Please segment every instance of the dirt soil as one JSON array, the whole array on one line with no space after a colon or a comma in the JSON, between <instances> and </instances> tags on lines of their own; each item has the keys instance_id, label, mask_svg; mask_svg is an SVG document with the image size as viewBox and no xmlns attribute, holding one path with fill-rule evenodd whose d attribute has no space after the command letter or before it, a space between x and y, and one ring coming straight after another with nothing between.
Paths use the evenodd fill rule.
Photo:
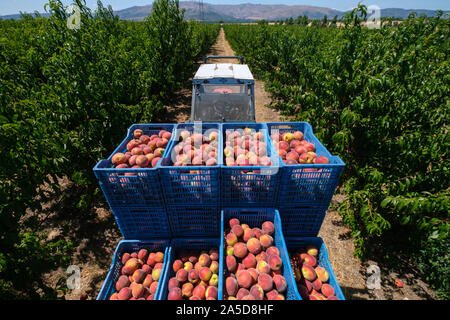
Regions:
<instances>
[{"instance_id":1,"label":"dirt soil","mask_svg":"<svg viewBox=\"0 0 450 320\"><path fill-rule=\"evenodd\" d=\"M110 209L105 202L83 215L72 215L68 211L63 215L54 213L60 211L62 206L72 203L70 198L57 198L46 206L46 210L39 214L48 229L48 239L64 238L73 241L75 248L72 258L72 264L79 266L81 273L81 289L67 290L64 299L79 299L82 292L87 294L89 299L95 299L99 292L110 267L114 251L117 244L122 238ZM369 265L378 265L376 261L361 262L353 256L354 246L349 230L336 210L329 209L327 213L318 236L322 237L328 250L329 260L345 297L349 300L358 299L433 299L433 292L412 274L406 271L402 274L397 274L380 266L381 272L381 289L368 290L365 282L370 275L367 271ZM270 94L265 91L264 82L256 80L255 90L256 106L256 122L283 121L278 112L267 106L271 101ZM169 122L184 122L190 118L191 88L187 88L179 92L178 99L166 106L168 112L165 120ZM216 42L211 48L209 55L235 55L226 38L222 28ZM47 273L44 277L47 283L55 287L57 282L68 277L65 270L61 269ZM337 194L333 198L333 203L337 204L345 200L345 196ZM72 184L65 178L61 183L64 189L70 190ZM394 283L394 279L401 279L404 284L404 288L397 288Z\"/></svg>"}]
</instances>

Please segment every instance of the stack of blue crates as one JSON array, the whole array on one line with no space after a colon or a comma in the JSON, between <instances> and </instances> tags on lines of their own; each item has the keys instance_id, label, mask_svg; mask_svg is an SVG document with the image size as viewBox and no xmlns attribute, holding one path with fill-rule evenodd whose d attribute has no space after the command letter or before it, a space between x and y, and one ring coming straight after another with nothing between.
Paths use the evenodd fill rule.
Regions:
<instances>
[{"instance_id":1,"label":"stack of blue crates","mask_svg":"<svg viewBox=\"0 0 450 320\"><path fill-rule=\"evenodd\" d=\"M325 245L317 236L345 164L338 156L332 156L314 135L311 126L305 122L289 122L285 123L240 123L168 124L137 124L130 127L127 136L109 158L101 161L94 167L94 172L125 240L120 242L114 255L113 262L98 299L105 300L114 292L114 285L120 275L121 255L125 252L146 248L164 252L165 256L163 271L155 300L166 299L168 294L167 283L173 273L171 266L178 252L185 250L209 250L215 248L220 250L219 299L224 299L224 232L230 218L236 218L252 227L258 227L266 220L273 221L276 227L275 244L280 251L284 267L284 274L288 284L287 299L301 300L289 261L289 253L312 244L319 249L319 264L327 270L330 276L330 281L339 299L344 299L329 262ZM156 134L163 129L173 133L162 159L155 168L129 169L115 169L110 162L116 152L125 152L127 143L132 140L134 129L142 129L146 135ZM267 146L267 155L271 161L271 166L225 166L224 150L227 130L241 130L245 128L262 132L262 140ZM180 133L185 130L194 133L218 132L218 165L208 166L173 166L174 160L173 150L180 138ZM305 139L315 145L317 156L325 156L330 160L330 164L314 164L286 165L279 156L271 140L272 133L282 133L287 132L302 131Z\"/></svg>"}]
</instances>

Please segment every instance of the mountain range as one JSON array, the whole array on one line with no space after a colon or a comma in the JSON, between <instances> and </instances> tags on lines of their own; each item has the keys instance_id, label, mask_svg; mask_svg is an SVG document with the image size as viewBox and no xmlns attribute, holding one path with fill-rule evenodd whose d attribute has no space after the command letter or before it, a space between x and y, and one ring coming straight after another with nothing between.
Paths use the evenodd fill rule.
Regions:
<instances>
[{"instance_id":1,"label":"mountain range","mask_svg":"<svg viewBox=\"0 0 450 320\"><path fill-rule=\"evenodd\" d=\"M180 7L185 9L185 18L188 20L203 20L209 22L216 22L220 21L227 22L254 22L262 19L267 20L277 20L306 15L311 19L321 19L325 15L330 19L336 16L341 17L347 12L324 7L300 5L285 5L253 4L249 3L233 5L223 4L219 5L207 3L203 3L203 15L200 10L199 2L189 1L180 1ZM114 12L122 19L127 20L142 20L150 14L152 9L152 4L143 6L135 6ZM403 19L407 18L411 12L415 12L419 15L424 14L428 16L433 16L437 12L432 10L416 9L386 8L381 10L381 17L390 17ZM14 15L0 16L3 19L16 19L20 18L20 14ZM48 16L48 14L41 14L41 16ZM444 10L444 14L450 12Z\"/></svg>"}]
</instances>

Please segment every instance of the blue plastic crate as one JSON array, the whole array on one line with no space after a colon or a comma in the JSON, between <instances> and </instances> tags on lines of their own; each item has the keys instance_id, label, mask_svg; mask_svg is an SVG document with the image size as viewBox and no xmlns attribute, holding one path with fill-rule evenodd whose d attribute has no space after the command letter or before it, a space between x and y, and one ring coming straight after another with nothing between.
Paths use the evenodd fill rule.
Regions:
<instances>
[{"instance_id":1,"label":"blue plastic crate","mask_svg":"<svg viewBox=\"0 0 450 320\"><path fill-rule=\"evenodd\" d=\"M269 139L268 130L267 126L263 123L223 123L222 128L223 142L222 149L225 148L226 140L226 130L242 130L247 127L253 130L263 132L263 140L267 145L267 156L271 157L272 166L227 166L225 162L225 157L222 150L222 154L223 158L221 166L221 203L222 207L247 207L251 206L264 207L274 207L276 203L278 188L280 181L280 177L279 158Z\"/></svg>"},{"instance_id":2,"label":"blue plastic crate","mask_svg":"<svg viewBox=\"0 0 450 320\"><path fill-rule=\"evenodd\" d=\"M146 249L150 252L155 252L159 251L164 252L164 259L162 273L164 275L166 269L168 265L168 256L169 240L147 240L143 241L133 240L121 240L117 246L114 254L111 267L101 289L97 297L97 300L109 300L109 298L116 290L114 285L121 274L120 272L122 267L121 258L123 253L127 252L131 253L142 249ZM160 297L162 289L162 283L163 275L161 276L155 296L155 300L160 300Z\"/></svg>"},{"instance_id":3,"label":"blue plastic crate","mask_svg":"<svg viewBox=\"0 0 450 320\"><path fill-rule=\"evenodd\" d=\"M222 145L220 131L222 125L215 123L190 123L188 124L178 124L175 131L174 138L159 168L161 176L161 183L166 204L170 206L203 205L220 207L220 162L222 158L222 151L220 147ZM218 164L214 166L200 166L196 165L182 166L173 166L175 156L173 150L178 143L180 136L180 131L186 130L192 133L207 133L212 130L218 131L219 135L217 160Z\"/></svg>"},{"instance_id":4,"label":"blue plastic crate","mask_svg":"<svg viewBox=\"0 0 450 320\"><path fill-rule=\"evenodd\" d=\"M345 166L344 162L337 156L332 156L329 152L314 135L312 127L306 122L268 122L269 135L278 132L282 134L288 131L299 131L303 132L305 140L314 144L316 148L315 153L319 156L326 156L330 162L329 164L311 164L285 165L280 156L279 161L282 168L281 181L278 193L277 206L288 205L292 206L296 205L329 206L331 200L339 181L339 178Z\"/></svg>"},{"instance_id":5,"label":"blue plastic crate","mask_svg":"<svg viewBox=\"0 0 450 320\"><path fill-rule=\"evenodd\" d=\"M256 227L261 228L264 221L272 221L275 227L274 244L279 250L283 266L283 275L287 283L287 291L285 295L286 300L302 300L300 295L297 290L292 268L290 263L287 249L283 234L280 216L277 209L261 208L253 208L249 209L235 208L222 209L221 220L221 255L223 258L226 249L225 246L225 230L229 229L229 220L236 217L240 222L248 225L252 228ZM221 270L225 270L225 266L221 266ZM222 285L226 284L224 279ZM226 292L223 288L222 292Z\"/></svg>"},{"instance_id":6,"label":"blue plastic crate","mask_svg":"<svg viewBox=\"0 0 450 320\"><path fill-rule=\"evenodd\" d=\"M136 129L142 129L146 135L158 134L161 129L173 133L166 149L166 153L172 142L175 124L134 124L128 130L127 136L111 155L106 160L102 160L95 166L93 170L99 182L101 188L110 207L122 206L138 206L157 207L164 208L164 201L158 168L159 164L155 168L123 169L115 169L111 163L111 159L114 154L119 152L123 153L127 151L126 147L128 142L133 139L133 131ZM124 173L131 173L135 175L124 176Z\"/></svg>"},{"instance_id":7,"label":"blue plastic crate","mask_svg":"<svg viewBox=\"0 0 450 320\"><path fill-rule=\"evenodd\" d=\"M196 239L188 238L176 238L171 240L169 249L168 250L168 265L164 272L164 276L162 282L160 300L167 300L168 293L168 282L175 274L172 267L173 263L176 259L179 251L199 251L215 249L220 250L219 248L221 244L220 240L218 236L214 238L200 238ZM219 269L218 296L218 300L222 300L222 284L223 280L222 275L223 256L219 254Z\"/></svg>"},{"instance_id":8,"label":"blue plastic crate","mask_svg":"<svg viewBox=\"0 0 450 320\"><path fill-rule=\"evenodd\" d=\"M318 234L326 214L328 207L312 206L295 207L287 206L278 206L283 228L283 232L285 236L310 236L314 237Z\"/></svg>"},{"instance_id":9,"label":"blue plastic crate","mask_svg":"<svg viewBox=\"0 0 450 320\"><path fill-rule=\"evenodd\" d=\"M216 206L192 206L188 204L184 206L167 206L167 215L170 226L172 237L196 237L200 238L215 237L219 234L220 229L220 209Z\"/></svg>"},{"instance_id":10,"label":"blue plastic crate","mask_svg":"<svg viewBox=\"0 0 450 320\"><path fill-rule=\"evenodd\" d=\"M165 208L153 207L135 207L130 206L126 207L112 207L112 212L124 239L137 239L141 240L159 238L170 238L172 235Z\"/></svg>"},{"instance_id":11,"label":"blue plastic crate","mask_svg":"<svg viewBox=\"0 0 450 320\"><path fill-rule=\"evenodd\" d=\"M328 257L327 249L321 237L287 237L286 240L287 248L289 253L293 252L299 249L305 249L309 245L313 245L319 249L318 258L318 265L326 269L329 275L329 279L328 283L332 286L335 292L336 297L341 300L345 300L345 298L330 264Z\"/></svg>"}]
</instances>

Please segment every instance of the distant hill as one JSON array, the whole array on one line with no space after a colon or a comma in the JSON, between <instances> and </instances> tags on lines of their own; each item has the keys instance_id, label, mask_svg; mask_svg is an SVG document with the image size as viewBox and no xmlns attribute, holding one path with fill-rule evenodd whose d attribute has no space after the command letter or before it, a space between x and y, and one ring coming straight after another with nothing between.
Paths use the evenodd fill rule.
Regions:
<instances>
[{"instance_id":1,"label":"distant hill","mask_svg":"<svg viewBox=\"0 0 450 320\"><path fill-rule=\"evenodd\" d=\"M253 4L248 3L244 4L232 5L223 4L219 5L204 3L203 8L203 17L205 21L212 22L224 21L225 22L249 22L261 20L277 20L306 15L311 19L321 19L325 14L329 19L335 16L342 17L346 12L324 7L297 5L275 5ZM135 6L114 12L122 19L127 20L142 20L150 14L152 9L152 4L143 6ZM417 12L418 15L434 16L437 12L433 10L391 8L381 9L381 17L391 17L395 18L406 19L411 12ZM185 18L188 20L199 20L201 17L198 3L191 1L181 1L180 7L186 9ZM20 14L12 15L0 16L1 19L20 19ZM43 14L40 16L48 16L48 14ZM444 11L444 13L450 13L450 11Z\"/></svg>"}]
</instances>

